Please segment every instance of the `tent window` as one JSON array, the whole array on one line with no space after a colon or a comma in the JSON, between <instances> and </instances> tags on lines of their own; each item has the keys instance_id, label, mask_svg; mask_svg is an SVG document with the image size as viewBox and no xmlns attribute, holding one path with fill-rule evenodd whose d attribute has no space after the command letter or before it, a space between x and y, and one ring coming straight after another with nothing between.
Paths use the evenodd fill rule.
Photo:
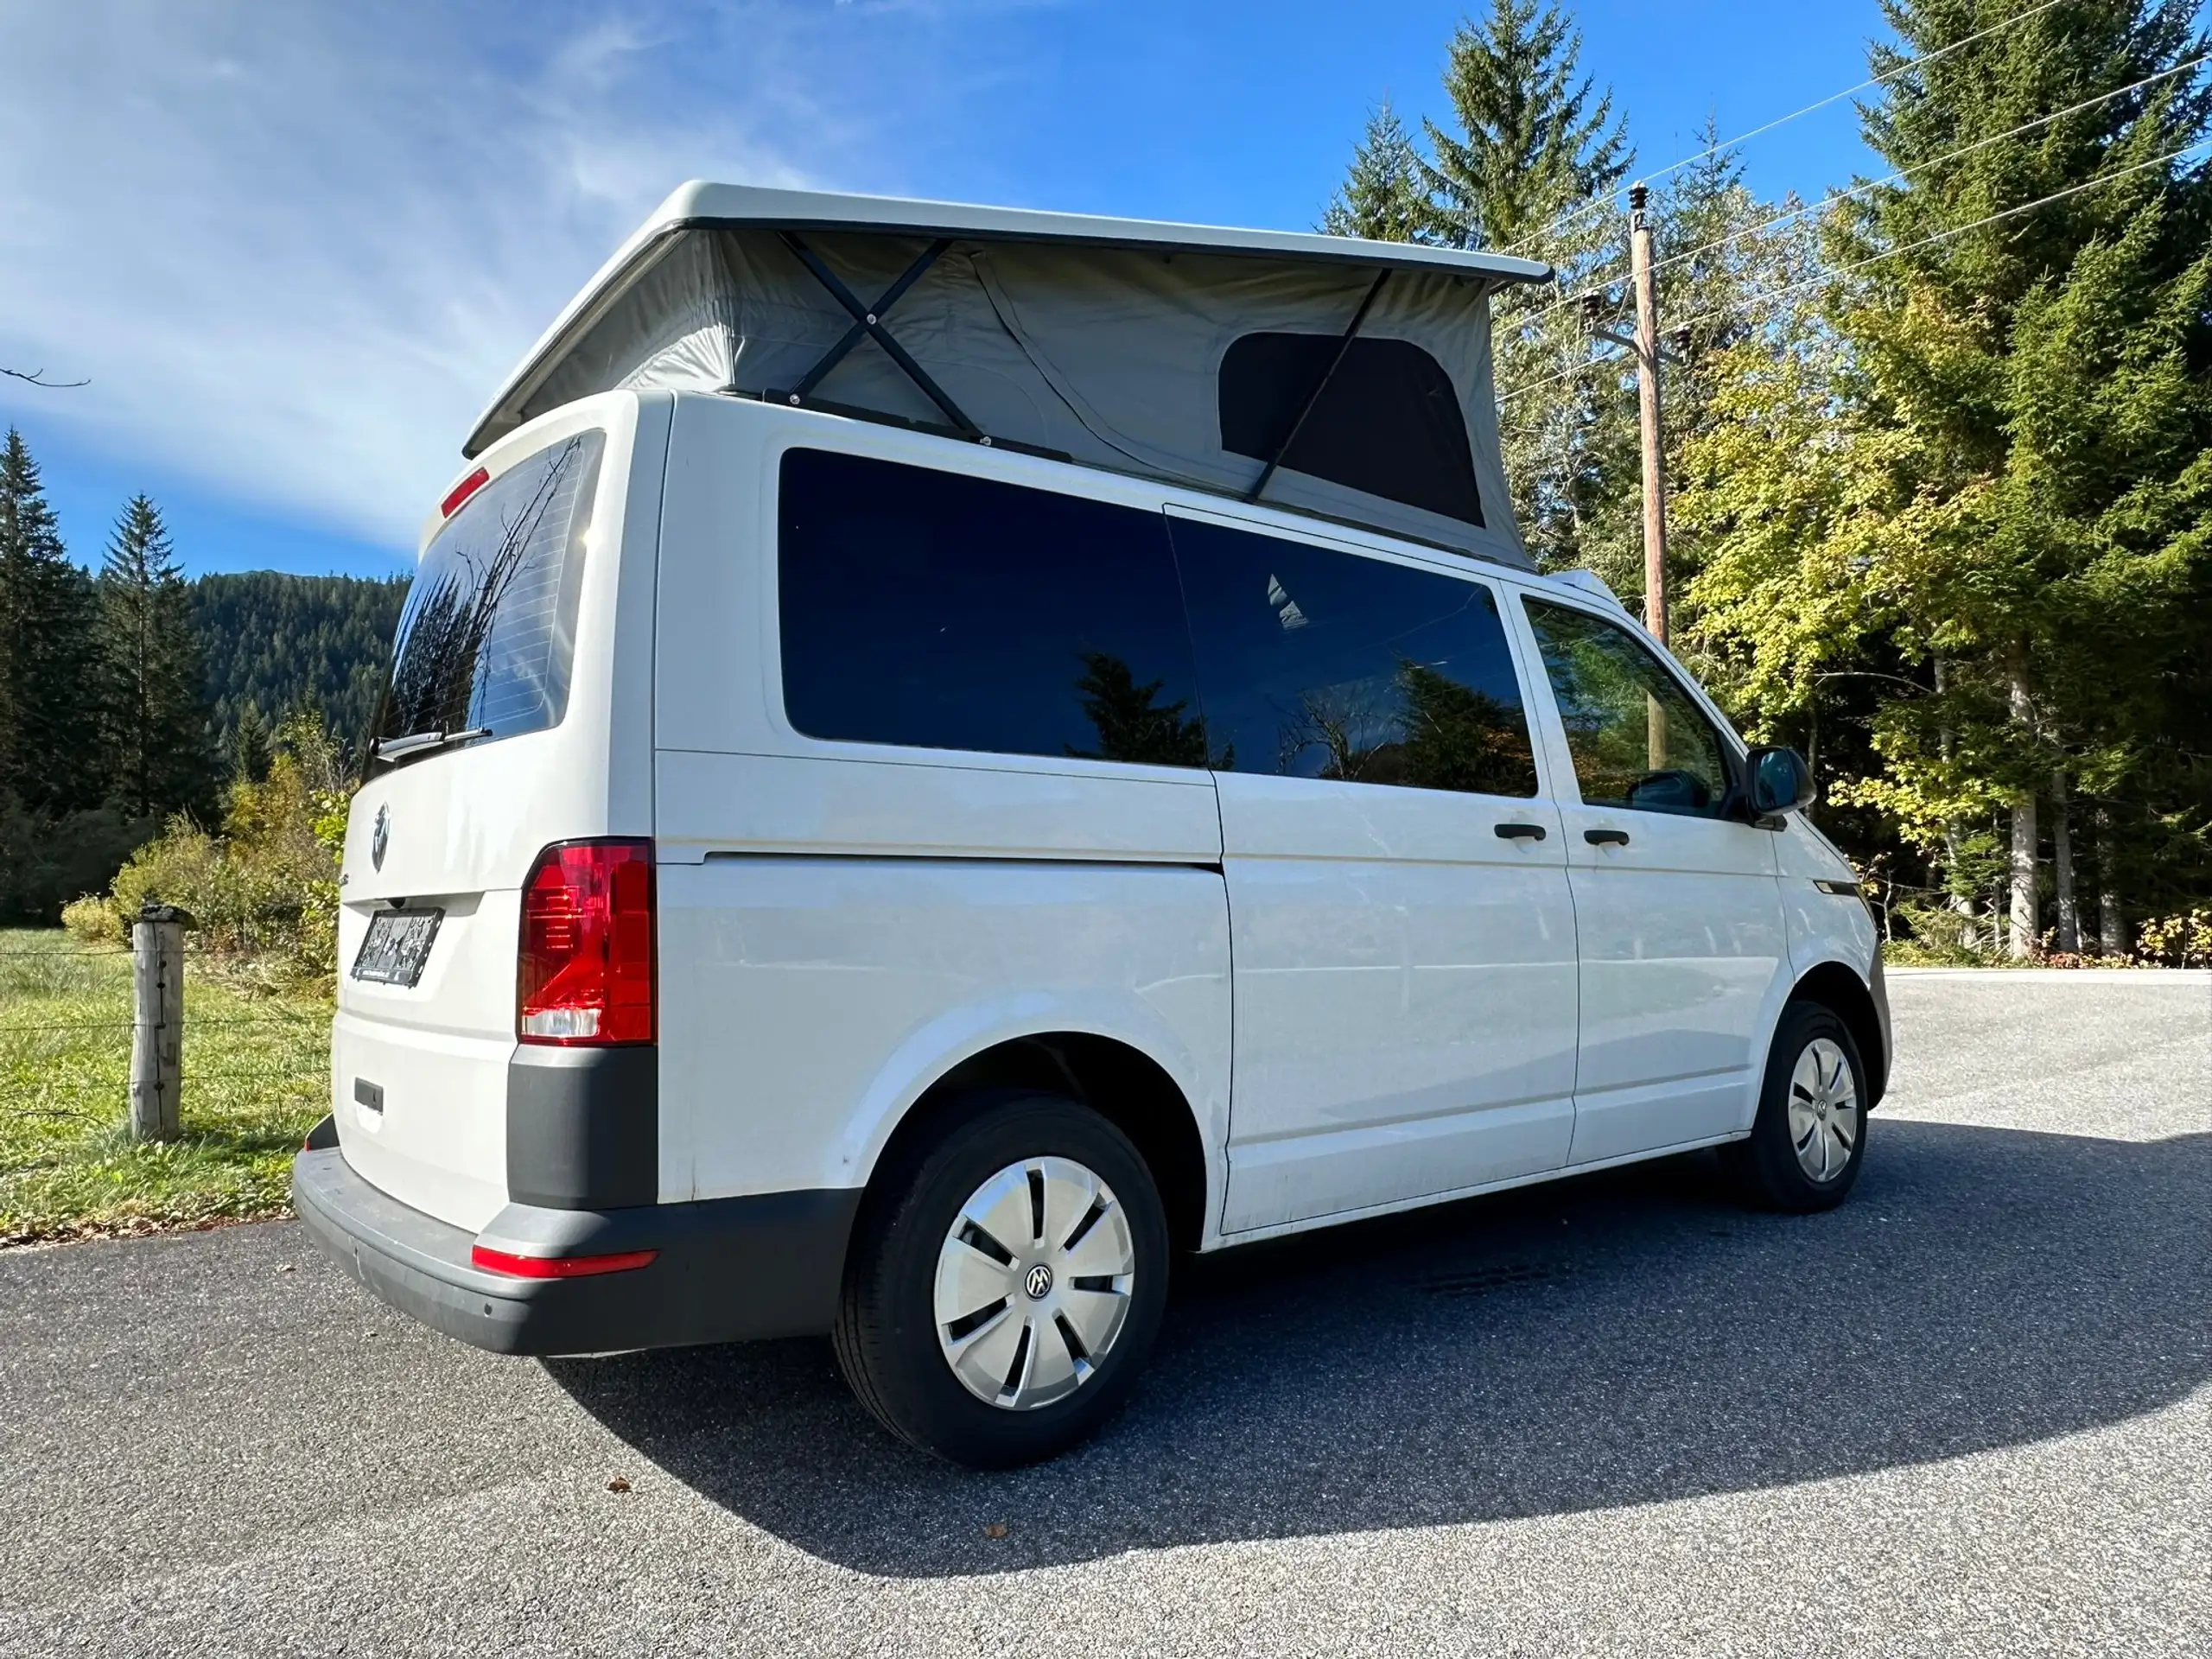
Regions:
<instances>
[{"instance_id":1,"label":"tent window","mask_svg":"<svg viewBox=\"0 0 2212 1659\"><path fill-rule=\"evenodd\" d=\"M1409 341L1356 337L1280 463L1286 468L1481 527L1484 522L1463 411L1448 375L1430 353ZM1225 353L1218 376L1218 400L1223 448L1263 461L1274 457L1338 354L1338 335L1267 332L1240 336Z\"/></svg>"}]
</instances>

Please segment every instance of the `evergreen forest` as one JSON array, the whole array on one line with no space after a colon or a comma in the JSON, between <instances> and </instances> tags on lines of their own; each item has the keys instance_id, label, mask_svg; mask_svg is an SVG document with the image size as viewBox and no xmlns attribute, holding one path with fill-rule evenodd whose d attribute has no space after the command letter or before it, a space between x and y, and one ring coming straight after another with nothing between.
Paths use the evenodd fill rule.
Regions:
<instances>
[{"instance_id":1,"label":"evergreen forest","mask_svg":"<svg viewBox=\"0 0 2212 1659\"><path fill-rule=\"evenodd\" d=\"M105 889L125 858L179 816L205 825L219 820L228 785L266 777L276 734L289 718L304 714L328 729L342 747L357 748L372 718L407 582L261 572L185 579L158 506L142 493L124 505L94 574L65 548L28 442L12 428L0 448L0 920L53 918L68 899Z\"/></svg>"}]
</instances>

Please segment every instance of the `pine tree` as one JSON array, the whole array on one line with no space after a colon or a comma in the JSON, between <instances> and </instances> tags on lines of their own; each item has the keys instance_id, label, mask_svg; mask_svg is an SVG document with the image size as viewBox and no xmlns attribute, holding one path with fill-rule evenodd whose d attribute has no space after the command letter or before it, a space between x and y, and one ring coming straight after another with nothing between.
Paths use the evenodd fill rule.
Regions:
<instances>
[{"instance_id":1,"label":"pine tree","mask_svg":"<svg viewBox=\"0 0 2212 1659\"><path fill-rule=\"evenodd\" d=\"M242 706L229 744L233 782L257 784L266 779L272 758L270 726L255 703L248 702Z\"/></svg>"},{"instance_id":2,"label":"pine tree","mask_svg":"<svg viewBox=\"0 0 2212 1659\"><path fill-rule=\"evenodd\" d=\"M391 658L391 647L408 588L407 578L382 580L257 571L201 575L189 582L194 626L207 671L207 693L215 725L235 733L251 707L268 729L312 701L327 711L331 733L358 754L377 709Z\"/></svg>"},{"instance_id":3,"label":"pine tree","mask_svg":"<svg viewBox=\"0 0 2212 1659\"><path fill-rule=\"evenodd\" d=\"M1325 234L1377 240L1416 243L1437 240L1443 223L1429 193L1423 162L1410 137L1387 99L1373 111L1344 182L1325 212L1319 228Z\"/></svg>"},{"instance_id":4,"label":"pine tree","mask_svg":"<svg viewBox=\"0 0 2212 1659\"><path fill-rule=\"evenodd\" d=\"M1591 79L1579 76L1580 34L1550 0L1492 0L1490 16L1483 23L1464 21L1448 47L1444 85L1456 116L1457 132L1425 122L1436 159L1424 168L1460 245L1502 249L1545 240L1563 210L1610 194L1625 175L1630 161L1624 122L1613 118L1611 92L1597 96Z\"/></svg>"},{"instance_id":5,"label":"pine tree","mask_svg":"<svg viewBox=\"0 0 2212 1659\"><path fill-rule=\"evenodd\" d=\"M33 815L51 817L97 805L105 792L95 705L88 692L96 683L95 608L90 581L67 555L51 506L45 501L38 467L19 431L11 428L0 448L0 791L14 794Z\"/></svg>"},{"instance_id":6,"label":"pine tree","mask_svg":"<svg viewBox=\"0 0 2212 1659\"><path fill-rule=\"evenodd\" d=\"M191 625L188 596L164 524L155 504L143 493L133 498L119 517L99 581L105 681L104 735L111 790L118 804L136 817L163 817L179 811L206 811L212 782L201 666Z\"/></svg>"}]
</instances>

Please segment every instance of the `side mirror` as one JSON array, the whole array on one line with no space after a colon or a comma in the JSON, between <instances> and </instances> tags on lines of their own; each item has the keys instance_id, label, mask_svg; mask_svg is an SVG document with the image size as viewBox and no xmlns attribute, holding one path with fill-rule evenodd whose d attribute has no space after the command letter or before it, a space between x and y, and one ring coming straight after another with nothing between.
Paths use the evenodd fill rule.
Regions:
<instances>
[{"instance_id":1,"label":"side mirror","mask_svg":"<svg viewBox=\"0 0 2212 1659\"><path fill-rule=\"evenodd\" d=\"M1762 819L1811 805L1815 796L1814 780L1805 760L1795 749L1783 747L1756 747L1746 754L1746 805L1751 817Z\"/></svg>"}]
</instances>

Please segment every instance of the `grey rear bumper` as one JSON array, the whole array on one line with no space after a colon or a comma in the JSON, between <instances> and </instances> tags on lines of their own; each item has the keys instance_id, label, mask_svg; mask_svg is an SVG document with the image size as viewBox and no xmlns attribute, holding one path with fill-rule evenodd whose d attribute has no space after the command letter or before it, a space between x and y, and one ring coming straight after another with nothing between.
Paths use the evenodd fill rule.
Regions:
<instances>
[{"instance_id":1,"label":"grey rear bumper","mask_svg":"<svg viewBox=\"0 0 2212 1659\"><path fill-rule=\"evenodd\" d=\"M543 1355L573 1354L820 1333L833 1323L847 1244L861 1195L857 1189L798 1192L587 1211L510 1204L477 1236L399 1203L358 1175L338 1147L300 1152L294 1160L294 1205L311 1234L358 1280L388 1303L442 1332L493 1351ZM470 1253L476 1243L515 1254L580 1255L656 1250L651 1264L626 1271L564 1279L520 1279L474 1268Z\"/></svg>"}]
</instances>

